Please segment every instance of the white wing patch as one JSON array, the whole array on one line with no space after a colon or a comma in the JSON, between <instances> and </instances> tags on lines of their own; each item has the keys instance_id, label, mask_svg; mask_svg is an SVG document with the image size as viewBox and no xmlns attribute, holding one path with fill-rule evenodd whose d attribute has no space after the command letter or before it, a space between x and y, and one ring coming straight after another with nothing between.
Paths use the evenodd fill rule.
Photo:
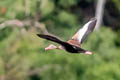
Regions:
<instances>
[{"instance_id":1,"label":"white wing patch","mask_svg":"<svg viewBox=\"0 0 120 80\"><path fill-rule=\"evenodd\" d=\"M92 21L90 21L84 25L83 28L78 31L78 40L80 43L82 39L87 30L89 25Z\"/></svg>"}]
</instances>

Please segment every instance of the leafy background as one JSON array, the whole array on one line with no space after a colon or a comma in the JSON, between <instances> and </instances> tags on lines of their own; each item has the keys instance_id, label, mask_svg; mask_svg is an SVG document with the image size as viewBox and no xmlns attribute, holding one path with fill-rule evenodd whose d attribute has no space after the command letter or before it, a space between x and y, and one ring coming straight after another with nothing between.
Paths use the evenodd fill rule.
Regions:
<instances>
[{"instance_id":1,"label":"leafy background","mask_svg":"<svg viewBox=\"0 0 120 80\"><path fill-rule=\"evenodd\" d=\"M75 54L71 54L64 51L54 50L49 51L45 51L44 49L47 45L51 44L51 42L41 39L36 36L37 33L43 33L40 28L37 28L33 26L28 25L24 27L25 31L23 30L18 26L14 25L15 26L8 25L3 28L0 28L0 80L120 80L120 39L119 34L120 36L120 22L119 24L120 18L120 1L118 0L106 0L106 1L103 18L103 24L100 28L99 30L94 31L88 39L83 45L83 47L89 50L93 51L94 55ZM0 0L0 22L1 24L9 20L15 19L23 21L28 20L38 21L41 24L51 33L61 37L61 39L66 40L70 39L73 34L85 23L93 17L94 17L95 13L96 3L97 0Z\"/></svg>"}]
</instances>

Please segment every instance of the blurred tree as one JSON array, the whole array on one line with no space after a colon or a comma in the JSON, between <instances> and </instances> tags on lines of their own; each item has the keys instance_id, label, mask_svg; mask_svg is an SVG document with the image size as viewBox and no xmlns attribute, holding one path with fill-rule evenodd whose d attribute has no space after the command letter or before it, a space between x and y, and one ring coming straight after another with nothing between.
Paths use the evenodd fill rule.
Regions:
<instances>
[{"instance_id":1,"label":"blurred tree","mask_svg":"<svg viewBox=\"0 0 120 80\"><path fill-rule=\"evenodd\" d=\"M105 13L103 20L104 24L108 26L104 26L104 27L99 29L99 31L94 32L83 45L83 47L88 49L94 52L94 54L90 56L79 54L68 54L67 52L63 51L54 50L45 52L44 47L48 45L50 42L40 39L36 36L36 33L41 32L39 31L43 29L43 31L47 32L45 25L46 25L50 32L59 35L66 40L74 34L82 25L84 21L86 21L95 15L95 0L15 0L0 0L0 56L0 80L62 80L84 80L88 79L93 80L102 80L100 79L107 80L107 79L114 80L119 80L120 68L119 62L120 60L120 48L119 44L120 40L119 35L119 29L117 33L115 32L108 27L115 26L114 25L119 27L119 23L118 25L119 19L119 0L106 0ZM25 32L21 34L21 28L25 28ZM10 22L12 21L10 20L16 20L14 21ZM21 25L21 27L19 23L23 24ZM113 24L110 26L109 25L111 24L109 23ZM42 26L42 28L38 27Z\"/></svg>"},{"instance_id":2,"label":"blurred tree","mask_svg":"<svg viewBox=\"0 0 120 80\"><path fill-rule=\"evenodd\" d=\"M104 8L106 0L99 0L97 1L96 14L97 23L96 26L96 30L98 30L101 26L103 19L102 21L104 13Z\"/></svg>"}]
</instances>

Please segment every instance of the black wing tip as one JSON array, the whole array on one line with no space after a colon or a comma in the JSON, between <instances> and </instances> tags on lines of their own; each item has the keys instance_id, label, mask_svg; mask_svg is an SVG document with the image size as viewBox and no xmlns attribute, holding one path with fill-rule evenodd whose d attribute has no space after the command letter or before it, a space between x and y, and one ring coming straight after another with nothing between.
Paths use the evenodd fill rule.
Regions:
<instances>
[{"instance_id":1,"label":"black wing tip","mask_svg":"<svg viewBox=\"0 0 120 80\"><path fill-rule=\"evenodd\" d=\"M38 36L40 36L40 34L35 34Z\"/></svg>"},{"instance_id":2,"label":"black wing tip","mask_svg":"<svg viewBox=\"0 0 120 80\"><path fill-rule=\"evenodd\" d=\"M44 35L42 34L35 34L39 37L42 37Z\"/></svg>"},{"instance_id":3,"label":"black wing tip","mask_svg":"<svg viewBox=\"0 0 120 80\"><path fill-rule=\"evenodd\" d=\"M43 34L36 34L37 36L43 38L48 37L52 37L54 36Z\"/></svg>"}]
</instances>

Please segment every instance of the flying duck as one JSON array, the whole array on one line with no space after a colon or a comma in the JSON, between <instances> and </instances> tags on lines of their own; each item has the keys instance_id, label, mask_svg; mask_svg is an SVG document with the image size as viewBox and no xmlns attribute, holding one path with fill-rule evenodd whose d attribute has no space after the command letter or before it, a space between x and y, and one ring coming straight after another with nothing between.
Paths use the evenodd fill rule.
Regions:
<instances>
[{"instance_id":1,"label":"flying duck","mask_svg":"<svg viewBox=\"0 0 120 80\"><path fill-rule=\"evenodd\" d=\"M92 31L94 30L97 20L98 19L93 19L88 22L80 29L78 31L71 39L72 40L64 41L63 41L53 36L49 35L41 34L37 34L37 36L40 36L38 37L43 38L50 41L55 42L61 45L57 46L56 46L52 44L45 48L45 50L57 49L64 50L65 50L70 53L81 53L88 54L92 54L92 52L84 49L80 47L82 46L81 45Z\"/></svg>"}]
</instances>

